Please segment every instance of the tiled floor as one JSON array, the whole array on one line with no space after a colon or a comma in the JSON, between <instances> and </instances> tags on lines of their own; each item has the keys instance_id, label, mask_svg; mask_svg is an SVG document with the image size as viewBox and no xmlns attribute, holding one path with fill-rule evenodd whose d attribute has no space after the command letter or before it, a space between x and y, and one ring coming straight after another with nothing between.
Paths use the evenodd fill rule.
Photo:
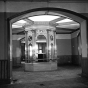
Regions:
<instances>
[{"instance_id":1,"label":"tiled floor","mask_svg":"<svg viewBox=\"0 0 88 88\"><path fill-rule=\"evenodd\" d=\"M62 66L58 67L58 69L54 71L49 71L43 72L45 71L37 72L24 72L23 68L20 69L20 68L15 69L13 72L13 76L14 80L12 84L8 85L6 85L0 86L0 88L88 88L88 79L84 78L82 78L80 74L81 74L81 69L80 67L72 66Z\"/></svg>"}]
</instances>

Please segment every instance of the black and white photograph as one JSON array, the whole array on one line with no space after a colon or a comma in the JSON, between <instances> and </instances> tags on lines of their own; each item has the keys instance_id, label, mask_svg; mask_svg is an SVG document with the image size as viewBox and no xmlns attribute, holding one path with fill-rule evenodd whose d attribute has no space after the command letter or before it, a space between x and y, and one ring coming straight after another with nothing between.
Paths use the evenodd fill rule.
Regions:
<instances>
[{"instance_id":1,"label":"black and white photograph","mask_svg":"<svg viewBox=\"0 0 88 88\"><path fill-rule=\"evenodd\" d=\"M0 88L88 88L88 0L0 0Z\"/></svg>"}]
</instances>

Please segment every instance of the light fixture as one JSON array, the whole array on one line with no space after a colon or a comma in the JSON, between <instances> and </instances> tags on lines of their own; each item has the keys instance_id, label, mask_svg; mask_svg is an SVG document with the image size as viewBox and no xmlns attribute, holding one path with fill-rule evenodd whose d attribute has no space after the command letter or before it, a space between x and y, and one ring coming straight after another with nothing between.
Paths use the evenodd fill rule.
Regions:
<instances>
[{"instance_id":1,"label":"light fixture","mask_svg":"<svg viewBox=\"0 0 88 88\"><path fill-rule=\"evenodd\" d=\"M20 20L15 23L19 23L22 24L27 23L25 20Z\"/></svg>"},{"instance_id":2,"label":"light fixture","mask_svg":"<svg viewBox=\"0 0 88 88\"><path fill-rule=\"evenodd\" d=\"M51 21L55 19L60 18L60 16L50 15L38 15L40 16L35 16L27 18L33 21Z\"/></svg>"},{"instance_id":3,"label":"light fixture","mask_svg":"<svg viewBox=\"0 0 88 88\"><path fill-rule=\"evenodd\" d=\"M20 21L16 21L16 22L12 24L12 28L18 28L22 27L25 23L28 23L24 20L18 20Z\"/></svg>"},{"instance_id":4,"label":"light fixture","mask_svg":"<svg viewBox=\"0 0 88 88\"><path fill-rule=\"evenodd\" d=\"M23 25L18 25L12 24L12 28L21 28L22 26Z\"/></svg>"},{"instance_id":5,"label":"light fixture","mask_svg":"<svg viewBox=\"0 0 88 88\"><path fill-rule=\"evenodd\" d=\"M55 22L57 23L62 23L69 22L73 22L73 20L67 18L60 21Z\"/></svg>"}]
</instances>

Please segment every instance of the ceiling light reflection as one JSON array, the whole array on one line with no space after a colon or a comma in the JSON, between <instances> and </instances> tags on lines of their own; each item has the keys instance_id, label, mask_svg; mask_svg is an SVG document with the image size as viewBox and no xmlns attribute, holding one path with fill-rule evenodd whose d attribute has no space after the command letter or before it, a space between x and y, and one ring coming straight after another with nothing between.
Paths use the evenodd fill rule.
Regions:
<instances>
[{"instance_id":1,"label":"ceiling light reflection","mask_svg":"<svg viewBox=\"0 0 88 88\"><path fill-rule=\"evenodd\" d=\"M60 16L48 15L38 15L40 16L35 16L27 18L33 21L51 21L55 19L60 18Z\"/></svg>"},{"instance_id":2,"label":"ceiling light reflection","mask_svg":"<svg viewBox=\"0 0 88 88\"><path fill-rule=\"evenodd\" d=\"M20 24L28 23L24 20L20 20L15 23L22 23Z\"/></svg>"},{"instance_id":3,"label":"ceiling light reflection","mask_svg":"<svg viewBox=\"0 0 88 88\"><path fill-rule=\"evenodd\" d=\"M21 28L23 26L21 25L14 25L13 23L12 28Z\"/></svg>"},{"instance_id":4,"label":"ceiling light reflection","mask_svg":"<svg viewBox=\"0 0 88 88\"><path fill-rule=\"evenodd\" d=\"M64 19L60 21L55 22L58 23L62 23L69 22L73 22L73 20L69 19Z\"/></svg>"},{"instance_id":5,"label":"ceiling light reflection","mask_svg":"<svg viewBox=\"0 0 88 88\"><path fill-rule=\"evenodd\" d=\"M18 28L22 27L25 23L28 23L24 20L18 20L20 21L16 21L16 22L12 24L12 28Z\"/></svg>"}]
</instances>

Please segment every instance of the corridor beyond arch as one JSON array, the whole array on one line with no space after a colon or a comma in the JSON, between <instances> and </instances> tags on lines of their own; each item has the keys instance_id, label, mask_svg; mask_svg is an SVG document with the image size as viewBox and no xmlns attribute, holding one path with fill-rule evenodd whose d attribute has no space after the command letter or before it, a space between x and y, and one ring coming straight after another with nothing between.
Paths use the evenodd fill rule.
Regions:
<instances>
[{"instance_id":1,"label":"corridor beyond arch","mask_svg":"<svg viewBox=\"0 0 88 88\"><path fill-rule=\"evenodd\" d=\"M10 63L12 63L12 24L18 20L19 19L23 19L29 16L34 16L35 14L40 15L42 11L42 14L44 12L45 13L46 11L46 15L49 11L52 12L53 15L54 13L57 14L58 13L71 18L75 20L76 22L80 23L81 27L80 25L81 40L82 57L82 75L86 75L87 77L86 73L87 75L88 71L86 70L88 65L87 65L86 61L88 61L87 58L88 57L87 52L88 54L87 47L88 49L87 45L88 47L87 36L87 27L88 29L87 24L87 18L79 14L72 11L71 11L64 9L59 8L55 8L49 7L51 8L38 8L29 10L16 15L9 18L8 21L10 23L8 29L10 32L10 40L9 45L10 43L10 50L9 48L10 52L10 56L9 54L10 58ZM12 73L12 69L10 69L11 71Z\"/></svg>"}]
</instances>

